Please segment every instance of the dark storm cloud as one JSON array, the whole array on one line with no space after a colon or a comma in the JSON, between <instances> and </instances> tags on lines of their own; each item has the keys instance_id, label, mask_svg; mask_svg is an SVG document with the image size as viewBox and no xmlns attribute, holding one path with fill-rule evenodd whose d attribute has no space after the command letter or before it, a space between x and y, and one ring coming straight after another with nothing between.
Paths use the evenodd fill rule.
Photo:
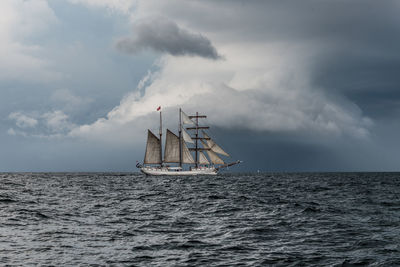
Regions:
<instances>
[{"instance_id":1,"label":"dark storm cloud","mask_svg":"<svg viewBox=\"0 0 400 267\"><path fill-rule=\"evenodd\" d=\"M215 48L212 44L209 39L202 35L197 33L193 33L181 28L175 23L171 21L163 19L156 19L138 23L134 28L134 38L129 37L119 40L116 45L120 51L128 53L137 53L146 49L151 49L158 52L167 53L176 56L182 56L187 55L194 56L198 56L215 60L220 58L220 56Z\"/></svg>"},{"instance_id":2,"label":"dark storm cloud","mask_svg":"<svg viewBox=\"0 0 400 267\"><path fill-rule=\"evenodd\" d=\"M278 41L284 40L297 41L305 38L310 41L327 41L331 42L344 41L349 39L362 41L374 39L376 35L388 37L387 31L398 29L400 3L390 0L383 2L368 0L343 1L345 0L323 1L310 0L306 1L282 1L278 0L266 1L220 1L205 0L199 1L196 9L192 8L193 5L170 5L162 8L172 17L179 17L184 18L186 23L204 31L210 31L225 35L234 34L236 38L244 41L247 36L253 40Z\"/></svg>"},{"instance_id":3,"label":"dark storm cloud","mask_svg":"<svg viewBox=\"0 0 400 267\"><path fill-rule=\"evenodd\" d=\"M230 153L231 158L226 158L226 163L239 159L244 162L228 170L244 172L250 170L254 171L258 170L271 172L322 171L394 171L398 171L398 162L397 158L393 156L398 154L395 147L387 148L384 149L373 143L360 140L337 138L327 139L321 136L310 140L307 132L286 133L282 132L254 132L246 130L229 130L213 127L213 138L216 139L221 146ZM396 137L392 136L388 142L390 143Z\"/></svg>"},{"instance_id":4,"label":"dark storm cloud","mask_svg":"<svg viewBox=\"0 0 400 267\"><path fill-rule=\"evenodd\" d=\"M226 36L227 40L235 38L258 40L263 42L282 43L282 46L301 46L308 54L304 63L305 68L309 68L311 85L328 93L343 96L358 105L367 116L376 119L389 116L394 119L399 116L400 92L400 15L400 1L383 1L364 0L345 1L341 0L333 1L311 1L229 1L230 9L226 12L221 12L228 1L220 1L215 6L217 16L209 16L202 26L204 31L214 29L222 36L230 28L235 28L235 36ZM191 18L202 20L193 14L188 14Z\"/></svg>"},{"instance_id":5,"label":"dark storm cloud","mask_svg":"<svg viewBox=\"0 0 400 267\"><path fill-rule=\"evenodd\" d=\"M344 1L320 2L309 1L294 9L295 5L283 10L284 4L276 5L273 9L289 21L280 20L275 25L271 38L294 43L300 43L309 47L311 56L309 62L312 87L321 88L327 92L341 95L346 97L359 106L366 115L374 119L390 116L394 118L398 117L398 113L400 98L400 18L399 14L400 8L399 2L391 1L380 2L374 1Z\"/></svg>"},{"instance_id":6,"label":"dark storm cloud","mask_svg":"<svg viewBox=\"0 0 400 267\"><path fill-rule=\"evenodd\" d=\"M400 55L399 51L400 43L400 1L386 1L362 0L346 1L342 0L330 1L280 1L276 0L268 1L212 1L197 1L197 9L192 9L190 5L171 6L168 12L171 16L183 16L188 26L192 25L205 32L210 31L229 42L249 40L270 43L279 43L288 47L298 45L306 48L309 55L307 63L313 84L317 88L322 88L328 91L343 94L362 108L369 115L376 116L389 114L397 107L400 100ZM206 12L208 19L203 19Z\"/></svg>"}]
</instances>

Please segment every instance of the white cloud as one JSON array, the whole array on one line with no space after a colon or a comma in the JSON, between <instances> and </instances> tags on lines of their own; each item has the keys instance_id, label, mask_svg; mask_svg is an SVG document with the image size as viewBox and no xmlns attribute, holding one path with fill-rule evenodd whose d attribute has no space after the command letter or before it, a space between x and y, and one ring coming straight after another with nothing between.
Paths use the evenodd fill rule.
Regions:
<instances>
[{"instance_id":1,"label":"white cloud","mask_svg":"<svg viewBox=\"0 0 400 267\"><path fill-rule=\"evenodd\" d=\"M12 128L9 128L7 132L9 135L13 136L17 135L16 131Z\"/></svg>"},{"instance_id":2,"label":"white cloud","mask_svg":"<svg viewBox=\"0 0 400 267\"><path fill-rule=\"evenodd\" d=\"M26 39L47 29L51 24L56 22L57 18L45 0L5 0L1 2L0 15L0 79L13 80L20 80L39 81L57 79L61 75L51 70L50 63L42 57L36 55L41 52L41 47L33 44L28 44Z\"/></svg>"},{"instance_id":3,"label":"white cloud","mask_svg":"<svg viewBox=\"0 0 400 267\"><path fill-rule=\"evenodd\" d=\"M73 123L69 122L69 117L63 111L58 110L54 111L45 113L40 117L44 119L44 123L50 131L52 133L64 133L74 128L75 125Z\"/></svg>"},{"instance_id":4,"label":"white cloud","mask_svg":"<svg viewBox=\"0 0 400 267\"><path fill-rule=\"evenodd\" d=\"M129 0L67 0L70 2L76 4L83 4L89 7L100 7L107 8L114 11L120 11L118 12L128 13L133 6L135 1Z\"/></svg>"},{"instance_id":5,"label":"white cloud","mask_svg":"<svg viewBox=\"0 0 400 267\"><path fill-rule=\"evenodd\" d=\"M35 127L38 123L37 119L34 118L24 114L20 112L14 112L9 115L9 119L15 120L16 125L21 128L30 128Z\"/></svg>"},{"instance_id":6,"label":"white cloud","mask_svg":"<svg viewBox=\"0 0 400 267\"><path fill-rule=\"evenodd\" d=\"M9 135L19 135L28 137L28 136L44 138L62 137L64 136L73 129L77 126L71 122L68 115L66 115L63 111L59 110L53 110L55 111L48 112L41 114L37 112L33 112L29 115L21 112L14 112L9 115L9 119L15 121L16 128L11 128L7 131Z\"/></svg>"},{"instance_id":7,"label":"white cloud","mask_svg":"<svg viewBox=\"0 0 400 267\"><path fill-rule=\"evenodd\" d=\"M226 57L224 61L216 62L199 58L166 56L162 59L160 71L151 75L152 81L146 88L143 96L136 92L129 95L122 100L119 106L110 111L106 119L100 119L92 125L85 125L75 129L70 133L74 136L83 136L90 139L92 135L98 138L111 139L112 131L125 133L130 125L140 126L142 132L157 125L157 118L151 115L155 113L155 107L161 106L169 112L176 111L178 107L183 107L188 113L197 111L208 114L210 124L231 128L243 128L259 131L307 131L315 134L346 135L363 138L368 136L368 129L371 125L370 119L363 117L359 108L353 104L343 99L339 100L326 96L323 92L312 88L309 82L303 58L293 54L299 54L301 48L292 47L292 54L282 55L279 46L240 45L220 47ZM124 141L118 138L118 142ZM139 134L139 130L134 131Z\"/></svg>"}]
</instances>

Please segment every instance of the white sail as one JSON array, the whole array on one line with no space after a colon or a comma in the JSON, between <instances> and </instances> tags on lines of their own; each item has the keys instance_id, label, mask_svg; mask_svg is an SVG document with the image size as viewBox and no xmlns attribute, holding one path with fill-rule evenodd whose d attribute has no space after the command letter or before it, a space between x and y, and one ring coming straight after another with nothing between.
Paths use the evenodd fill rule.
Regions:
<instances>
[{"instance_id":1,"label":"white sail","mask_svg":"<svg viewBox=\"0 0 400 267\"><path fill-rule=\"evenodd\" d=\"M199 164L207 165L210 164L208 160L202 151L201 153L200 151L199 156Z\"/></svg>"},{"instance_id":2,"label":"white sail","mask_svg":"<svg viewBox=\"0 0 400 267\"><path fill-rule=\"evenodd\" d=\"M192 155L189 150L185 142L182 142L182 163L192 164L196 163L195 162L193 158Z\"/></svg>"},{"instance_id":3,"label":"white sail","mask_svg":"<svg viewBox=\"0 0 400 267\"><path fill-rule=\"evenodd\" d=\"M225 162L215 153L211 150L207 150L207 153L210 159L213 164L225 164Z\"/></svg>"},{"instance_id":4,"label":"white sail","mask_svg":"<svg viewBox=\"0 0 400 267\"><path fill-rule=\"evenodd\" d=\"M159 164L161 163L161 159L160 154L161 146L160 139L153 134L149 129L148 131L148 135L146 149L144 161L144 164Z\"/></svg>"},{"instance_id":5,"label":"white sail","mask_svg":"<svg viewBox=\"0 0 400 267\"><path fill-rule=\"evenodd\" d=\"M213 164L225 164L225 162L214 152L210 149L211 150L206 150L207 153L210 159ZM202 143L204 148L210 148L202 139L201 141Z\"/></svg>"},{"instance_id":6,"label":"white sail","mask_svg":"<svg viewBox=\"0 0 400 267\"><path fill-rule=\"evenodd\" d=\"M179 137L177 136L168 129L167 128L166 140L164 156L164 162L171 163L178 163L180 159L179 156Z\"/></svg>"},{"instance_id":7,"label":"white sail","mask_svg":"<svg viewBox=\"0 0 400 267\"><path fill-rule=\"evenodd\" d=\"M182 124L196 125L195 124L191 119L190 119L188 115L186 115L182 110L181 112Z\"/></svg>"},{"instance_id":8,"label":"white sail","mask_svg":"<svg viewBox=\"0 0 400 267\"><path fill-rule=\"evenodd\" d=\"M204 138L208 138L210 139L206 139L207 145L213 152L229 157L230 155L227 153L218 145L203 131L202 130Z\"/></svg>"},{"instance_id":9,"label":"white sail","mask_svg":"<svg viewBox=\"0 0 400 267\"><path fill-rule=\"evenodd\" d=\"M182 132L183 140L186 142L194 144L194 142L192 138L190 136L185 130L185 129L182 128Z\"/></svg>"}]
</instances>

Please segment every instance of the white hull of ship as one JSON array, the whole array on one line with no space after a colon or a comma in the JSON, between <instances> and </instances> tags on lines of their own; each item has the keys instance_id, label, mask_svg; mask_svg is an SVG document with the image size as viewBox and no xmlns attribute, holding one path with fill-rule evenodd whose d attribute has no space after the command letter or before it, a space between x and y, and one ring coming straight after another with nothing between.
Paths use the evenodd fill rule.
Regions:
<instances>
[{"instance_id":1,"label":"white hull of ship","mask_svg":"<svg viewBox=\"0 0 400 267\"><path fill-rule=\"evenodd\" d=\"M162 176L185 176L206 175L217 175L217 171L218 172L216 168L196 168L189 170L180 170L164 168L147 167L143 167L139 170L141 170L141 172L147 175Z\"/></svg>"}]
</instances>

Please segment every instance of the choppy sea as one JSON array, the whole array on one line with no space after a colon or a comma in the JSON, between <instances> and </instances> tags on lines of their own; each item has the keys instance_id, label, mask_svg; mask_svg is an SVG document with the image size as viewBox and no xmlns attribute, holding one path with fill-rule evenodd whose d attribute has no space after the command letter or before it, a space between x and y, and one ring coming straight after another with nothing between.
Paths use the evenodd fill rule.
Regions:
<instances>
[{"instance_id":1,"label":"choppy sea","mask_svg":"<svg viewBox=\"0 0 400 267\"><path fill-rule=\"evenodd\" d=\"M1 173L0 178L0 265L101 266L221 266L269 266L358 266L362 265L381 266L400 266L400 173L303 173L225 174L215 177L148 177L133 173Z\"/></svg>"}]
</instances>

